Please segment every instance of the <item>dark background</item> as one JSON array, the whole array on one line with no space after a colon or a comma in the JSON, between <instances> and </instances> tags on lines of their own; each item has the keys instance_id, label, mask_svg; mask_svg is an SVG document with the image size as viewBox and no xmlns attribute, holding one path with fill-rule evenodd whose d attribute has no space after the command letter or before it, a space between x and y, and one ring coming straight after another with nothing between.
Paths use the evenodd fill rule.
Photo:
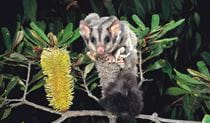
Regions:
<instances>
[{"instance_id":1,"label":"dark background","mask_svg":"<svg viewBox=\"0 0 210 123\"><path fill-rule=\"evenodd\" d=\"M155 112L161 112L164 105L171 101L171 97L165 96L160 96L157 88L159 83L162 81L171 81L167 78L166 78L161 74L155 73L155 75L152 74L148 75L151 78L155 78L155 80L146 84L144 91L145 95L145 107L143 113L148 114ZM44 122L44 123L55 120L56 116L43 111L37 110L27 106L21 106L12 111L11 116L5 120L0 122L9 122L13 123L22 121L28 123L33 123ZM8 27L13 34L16 26L17 18L17 14L23 14L22 0L2 0L0 4L0 27ZM202 36L202 43L201 50L209 50L210 39L209 37L210 33L209 28L210 30L210 9L208 0L199 0L197 8L195 8L201 18L199 31ZM91 99L90 100L84 92L76 91L75 95L74 104L71 110L97 109L101 109L100 106ZM41 19L46 9L59 8L59 4L58 4L52 0L38 0L38 13L37 17ZM185 59L186 55L186 50L183 46L183 52L181 52L178 60L175 65L179 68L184 68L191 65L201 57L195 55L190 61ZM33 100L35 103L45 105L47 106L48 103L45 98L45 94L44 89L40 89L40 90L33 93L29 96L29 100ZM88 0L78 0L78 3L81 9L77 11L79 11L86 14L92 11L90 4ZM82 117L84 118L74 118L71 122L77 123L80 121L84 123L93 121L95 119L99 121L101 119L99 118ZM3 53L4 49L2 38L2 35L0 35L0 53ZM83 50L83 45L79 44L76 49ZM50 16L59 16L56 12ZM12 93L16 96L22 94L16 93ZM167 114L158 114L161 116L167 116ZM78 27L79 16L76 23ZM194 44L188 43L189 47ZM67 20L63 20L64 23L67 23ZM170 85L170 82L166 83L166 85ZM103 15L107 15L106 11Z\"/></svg>"}]
</instances>

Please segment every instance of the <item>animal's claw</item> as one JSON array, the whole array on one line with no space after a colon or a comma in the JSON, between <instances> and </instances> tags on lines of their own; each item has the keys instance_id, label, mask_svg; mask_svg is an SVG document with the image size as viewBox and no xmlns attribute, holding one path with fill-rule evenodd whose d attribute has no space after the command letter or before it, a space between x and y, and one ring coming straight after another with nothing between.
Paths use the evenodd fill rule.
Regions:
<instances>
[{"instance_id":1,"label":"animal's claw","mask_svg":"<svg viewBox=\"0 0 210 123\"><path fill-rule=\"evenodd\" d=\"M112 63L116 62L115 57L111 55L107 54L105 57L105 59L108 63Z\"/></svg>"},{"instance_id":2,"label":"animal's claw","mask_svg":"<svg viewBox=\"0 0 210 123\"><path fill-rule=\"evenodd\" d=\"M94 52L89 51L88 50L87 55L91 60L96 61L96 53Z\"/></svg>"},{"instance_id":3,"label":"animal's claw","mask_svg":"<svg viewBox=\"0 0 210 123\"><path fill-rule=\"evenodd\" d=\"M123 57L119 57L116 62L117 64L121 66L121 68L124 68L125 66L125 61Z\"/></svg>"}]
</instances>

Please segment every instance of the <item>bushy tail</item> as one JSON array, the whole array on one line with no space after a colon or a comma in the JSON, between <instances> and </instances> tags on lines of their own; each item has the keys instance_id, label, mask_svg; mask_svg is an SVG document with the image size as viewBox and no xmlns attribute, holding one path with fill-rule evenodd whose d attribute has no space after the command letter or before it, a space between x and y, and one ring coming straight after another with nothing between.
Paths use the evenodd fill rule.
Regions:
<instances>
[{"instance_id":1,"label":"bushy tail","mask_svg":"<svg viewBox=\"0 0 210 123\"><path fill-rule=\"evenodd\" d=\"M116 114L119 116L124 117L128 117L125 119L129 119L135 116L141 112L143 108L143 103L142 92L140 90L133 88L124 93L120 92L115 92L110 95L108 95L100 100L101 105L107 110Z\"/></svg>"},{"instance_id":2,"label":"bushy tail","mask_svg":"<svg viewBox=\"0 0 210 123\"><path fill-rule=\"evenodd\" d=\"M136 77L133 73L132 71L127 70L125 71L121 71L118 76L115 82L108 84L110 85L106 88L102 88L104 93L104 96L101 98L100 103L105 109L119 116L124 121L127 119L126 123L129 123L129 120L134 119L134 117L142 111L143 107L143 102L142 91L139 90L137 81Z\"/></svg>"}]
</instances>

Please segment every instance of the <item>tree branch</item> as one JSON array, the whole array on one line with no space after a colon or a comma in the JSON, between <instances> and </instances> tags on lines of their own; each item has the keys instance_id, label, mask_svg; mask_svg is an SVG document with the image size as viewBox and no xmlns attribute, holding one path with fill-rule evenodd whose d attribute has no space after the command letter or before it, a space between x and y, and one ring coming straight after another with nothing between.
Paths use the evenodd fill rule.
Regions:
<instances>
[{"instance_id":1,"label":"tree branch","mask_svg":"<svg viewBox=\"0 0 210 123\"><path fill-rule=\"evenodd\" d=\"M105 111L89 110L82 110L80 111L68 111L62 114L62 116L58 119L53 122L54 123L59 123L63 121L68 118L74 117L89 116L100 116L104 117L105 116L109 118L109 123L116 123L116 119L117 119L116 115L113 115L112 113ZM135 117L141 119L149 120L153 121L157 123L163 122L167 123L171 122L170 123L174 122L172 123L202 123L199 121L194 121L178 120L169 119L158 117L158 114L156 113L151 114L153 115L148 115L140 114Z\"/></svg>"},{"instance_id":2,"label":"tree branch","mask_svg":"<svg viewBox=\"0 0 210 123\"><path fill-rule=\"evenodd\" d=\"M73 117L90 116L99 116L108 117L109 119L109 123L116 123L117 119L117 116L112 114L112 113L106 111L90 110L72 111L62 112L58 112L50 108L36 104L27 100L26 97L27 93L28 85L30 78L31 66L31 62L29 62L28 65L28 69L26 83L24 93L22 98L18 99L5 99L6 102L13 103L9 105L12 107L16 107L24 104L40 110L48 112L54 114L60 115L62 116L53 122L54 123L59 123L64 121L65 119ZM199 121L191 121L177 120L169 119L158 117L158 114L156 113L151 114L153 115L149 115L139 114L136 118L144 119L153 121L157 123L164 122L169 123L167 122L180 123L202 123ZM89 90L84 76L82 77L84 84L84 86L89 97L90 97L99 102L99 99L92 94L90 90ZM141 64L141 59L139 65L141 75L140 76L141 81L139 82L142 83L138 85L142 85L144 79Z\"/></svg>"},{"instance_id":3,"label":"tree branch","mask_svg":"<svg viewBox=\"0 0 210 123\"><path fill-rule=\"evenodd\" d=\"M73 117L91 116L97 116L108 117L109 119L109 123L116 123L117 117L117 116L107 111L91 110L72 111L68 111L63 113L59 112L57 112L54 110L47 107L36 104L32 102L26 100L22 100L22 101L16 103L10 104L11 106L16 107L24 104L40 110L48 112L54 114L61 115L61 117L54 121L52 122L55 123L59 123L64 121L65 119ZM193 121L179 120L169 119L158 117L158 114L156 113L151 114L153 115L150 115L140 114L135 117L141 119L149 120L153 121L157 123L163 122L167 123L171 122L176 123L202 123L199 121ZM18 101L16 99L12 101L16 101L14 102ZM11 99L6 99L9 100L13 100Z\"/></svg>"},{"instance_id":4,"label":"tree branch","mask_svg":"<svg viewBox=\"0 0 210 123\"><path fill-rule=\"evenodd\" d=\"M23 104L24 104L28 105L37 109L38 109L48 112L55 114L57 114L61 115L62 113L56 111L50 108L36 104L32 102L25 100L24 99Z\"/></svg>"},{"instance_id":5,"label":"tree branch","mask_svg":"<svg viewBox=\"0 0 210 123\"><path fill-rule=\"evenodd\" d=\"M0 62L0 64L7 65L15 67L22 67L27 68L27 65L21 64L13 64L2 62Z\"/></svg>"},{"instance_id":6,"label":"tree branch","mask_svg":"<svg viewBox=\"0 0 210 123\"><path fill-rule=\"evenodd\" d=\"M140 114L136 116L136 118L150 120L155 122L159 121L157 122L173 123L202 123L199 121L193 121L179 120L169 119L158 117L158 114L156 113L151 114L153 115L148 115Z\"/></svg>"},{"instance_id":7,"label":"tree branch","mask_svg":"<svg viewBox=\"0 0 210 123\"><path fill-rule=\"evenodd\" d=\"M144 75L142 65L143 64L142 59L142 53L140 49L139 54L139 64L138 62L139 67L139 71L140 81L138 85L139 88L142 86L145 81L151 81L151 79L145 79L143 75Z\"/></svg>"},{"instance_id":8,"label":"tree branch","mask_svg":"<svg viewBox=\"0 0 210 123\"><path fill-rule=\"evenodd\" d=\"M14 103L9 105L13 108L17 107L24 104L22 103L24 102L17 102L19 103Z\"/></svg>"},{"instance_id":9,"label":"tree branch","mask_svg":"<svg viewBox=\"0 0 210 123\"><path fill-rule=\"evenodd\" d=\"M83 74L82 73L81 71L83 83L87 94L88 94L88 96L98 102L99 102L99 100L96 96L95 97L89 89L87 85L86 79L85 78Z\"/></svg>"},{"instance_id":10,"label":"tree branch","mask_svg":"<svg viewBox=\"0 0 210 123\"><path fill-rule=\"evenodd\" d=\"M11 102L19 102L24 100L22 99L7 99L4 101Z\"/></svg>"},{"instance_id":11,"label":"tree branch","mask_svg":"<svg viewBox=\"0 0 210 123\"><path fill-rule=\"evenodd\" d=\"M30 78L31 68L31 61L28 62L28 67L26 68L28 68L26 82L25 83L25 87L23 96L23 100L26 100L26 98L28 87L29 82Z\"/></svg>"},{"instance_id":12,"label":"tree branch","mask_svg":"<svg viewBox=\"0 0 210 123\"><path fill-rule=\"evenodd\" d=\"M117 121L117 117L114 115L110 116L108 116L109 120L109 123L116 123Z\"/></svg>"}]
</instances>

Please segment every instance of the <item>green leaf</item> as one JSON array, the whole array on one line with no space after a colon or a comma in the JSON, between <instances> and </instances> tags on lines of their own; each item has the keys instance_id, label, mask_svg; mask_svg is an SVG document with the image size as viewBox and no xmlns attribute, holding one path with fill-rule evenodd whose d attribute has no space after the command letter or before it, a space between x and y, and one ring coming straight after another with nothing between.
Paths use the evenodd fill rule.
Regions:
<instances>
[{"instance_id":1,"label":"green leaf","mask_svg":"<svg viewBox=\"0 0 210 123\"><path fill-rule=\"evenodd\" d=\"M199 81L194 79L188 75L187 74L183 74L174 69L175 72L178 78L186 82L193 84L201 84L203 83Z\"/></svg>"},{"instance_id":2,"label":"green leaf","mask_svg":"<svg viewBox=\"0 0 210 123\"><path fill-rule=\"evenodd\" d=\"M25 29L24 30L24 36L32 43L36 46L39 46L44 47L44 43L43 45L42 42L39 41L33 37L29 29L27 28Z\"/></svg>"},{"instance_id":3,"label":"green leaf","mask_svg":"<svg viewBox=\"0 0 210 123\"><path fill-rule=\"evenodd\" d=\"M187 71L193 76L202 78L208 81L208 77L205 75L199 72L188 68Z\"/></svg>"},{"instance_id":4,"label":"green leaf","mask_svg":"<svg viewBox=\"0 0 210 123\"><path fill-rule=\"evenodd\" d=\"M30 34L32 35L34 39L36 39L39 43L40 41L40 45L41 43L45 48L47 46L47 42L41 38L39 34L35 31L31 29L29 29Z\"/></svg>"},{"instance_id":5,"label":"green leaf","mask_svg":"<svg viewBox=\"0 0 210 123\"><path fill-rule=\"evenodd\" d=\"M72 29L73 31L73 24L71 23L69 23L64 30L63 36L60 42L63 43L67 41L67 39L68 41L70 37L71 38L73 34Z\"/></svg>"},{"instance_id":6,"label":"green leaf","mask_svg":"<svg viewBox=\"0 0 210 123\"><path fill-rule=\"evenodd\" d=\"M210 96L202 97L204 96L200 94L209 94L210 92L210 90L208 86L200 85L196 86L193 86L192 89L194 92L195 95L196 93L196 96L199 96L205 99L206 97L206 99L210 99Z\"/></svg>"},{"instance_id":7,"label":"green leaf","mask_svg":"<svg viewBox=\"0 0 210 123\"><path fill-rule=\"evenodd\" d=\"M172 67L167 60L166 63L162 69L161 69L164 73L169 74L167 75L171 78L173 78L174 75L172 73Z\"/></svg>"},{"instance_id":8,"label":"green leaf","mask_svg":"<svg viewBox=\"0 0 210 123\"><path fill-rule=\"evenodd\" d=\"M166 90L166 94L174 96L177 96L185 94L189 94L190 92L185 90L178 87L171 87Z\"/></svg>"},{"instance_id":9,"label":"green leaf","mask_svg":"<svg viewBox=\"0 0 210 123\"><path fill-rule=\"evenodd\" d=\"M69 46L70 45L80 37L79 28L77 28L74 32L73 36L66 42L66 45Z\"/></svg>"},{"instance_id":10,"label":"green leaf","mask_svg":"<svg viewBox=\"0 0 210 123\"><path fill-rule=\"evenodd\" d=\"M31 82L32 83L39 80L44 77L44 73L43 75L42 70L40 70L40 71L33 75Z\"/></svg>"},{"instance_id":11,"label":"green leaf","mask_svg":"<svg viewBox=\"0 0 210 123\"><path fill-rule=\"evenodd\" d=\"M8 84L6 88L5 95L7 96L10 92L15 86L17 83L19 79L18 77L13 77Z\"/></svg>"},{"instance_id":12,"label":"green leaf","mask_svg":"<svg viewBox=\"0 0 210 123\"><path fill-rule=\"evenodd\" d=\"M163 47L159 44L155 45L151 45L150 48L151 52L149 56L145 59L144 58L144 62L156 56L160 55L163 51Z\"/></svg>"},{"instance_id":13,"label":"green leaf","mask_svg":"<svg viewBox=\"0 0 210 123\"><path fill-rule=\"evenodd\" d=\"M163 26L157 30L157 32L156 31L155 36L152 37L155 38L156 40L162 37L164 35L169 31L172 30L174 28L173 25L175 24L175 21L174 20L171 20L171 21ZM158 33L156 34L156 33ZM158 34L158 35L157 34ZM157 35L157 36L156 35Z\"/></svg>"},{"instance_id":14,"label":"green leaf","mask_svg":"<svg viewBox=\"0 0 210 123\"><path fill-rule=\"evenodd\" d=\"M196 37L195 41L196 39L196 45L195 49L193 53L194 54L198 51L201 45L202 41L200 33L196 32L195 39Z\"/></svg>"},{"instance_id":15,"label":"green leaf","mask_svg":"<svg viewBox=\"0 0 210 123\"><path fill-rule=\"evenodd\" d=\"M201 57L204 59L205 63L207 63L209 67L210 65L210 53L209 53L205 51L201 53Z\"/></svg>"},{"instance_id":16,"label":"green leaf","mask_svg":"<svg viewBox=\"0 0 210 123\"><path fill-rule=\"evenodd\" d=\"M17 31L16 36L14 40L13 47L14 48L18 45L19 45L22 40L23 40L24 36L24 31L20 30L22 31Z\"/></svg>"},{"instance_id":17,"label":"green leaf","mask_svg":"<svg viewBox=\"0 0 210 123\"><path fill-rule=\"evenodd\" d=\"M74 31L73 30L73 23L70 22L65 28L64 31L64 36L65 34L65 33L70 32Z\"/></svg>"},{"instance_id":18,"label":"green leaf","mask_svg":"<svg viewBox=\"0 0 210 123\"><path fill-rule=\"evenodd\" d=\"M141 38L139 39L144 38L149 32L150 30L147 26L143 31L139 31L139 34L137 34L138 38ZM139 29L139 28L138 27L138 29Z\"/></svg>"},{"instance_id":19,"label":"green leaf","mask_svg":"<svg viewBox=\"0 0 210 123\"><path fill-rule=\"evenodd\" d=\"M38 81L28 92L29 93L34 91L38 89L44 85L45 84L44 80L40 80L42 81Z\"/></svg>"},{"instance_id":20,"label":"green leaf","mask_svg":"<svg viewBox=\"0 0 210 123\"><path fill-rule=\"evenodd\" d=\"M27 46L25 46L29 48L24 48L23 51L22 55L23 54L26 56L33 57L33 58L37 57L38 54L33 51L33 47L32 47L28 45ZM27 41L27 43L28 43L28 42Z\"/></svg>"},{"instance_id":21,"label":"green leaf","mask_svg":"<svg viewBox=\"0 0 210 123\"><path fill-rule=\"evenodd\" d=\"M20 79L19 78L18 83L21 87L21 89L22 87L24 91L25 87L25 83Z\"/></svg>"},{"instance_id":22,"label":"green leaf","mask_svg":"<svg viewBox=\"0 0 210 123\"><path fill-rule=\"evenodd\" d=\"M1 120L2 120L8 117L10 114L12 110L12 107L9 107L5 109L3 115L2 114Z\"/></svg>"},{"instance_id":23,"label":"green leaf","mask_svg":"<svg viewBox=\"0 0 210 123\"><path fill-rule=\"evenodd\" d=\"M200 23L200 17L198 13L196 12L194 12L194 18L196 26L199 27Z\"/></svg>"},{"instance_id":24,"label":"green leaf","mask_svg":"<svg viewBox=\"0 0 210 123\"><path fill-rule=\"evenodd\" d=\"M39 28L44 31L46 30L46 25L45 21L37 21L36 23Z\"/></svg>"},{"instance_id":25,"label":"green leaf","mask_svg":"<svg viewBox=\"0 0 210 123\"><path fill-rule=\"evenodd\" d=\"M132 18L135 23L142 29L140 30L144 30L146 28L144 24L141 20L137 15L132 15Z\"/></svg>"},{"instance_id":26,"label":"green leaf","mask_svg":"<svg viewBox=\"0 0 210 123\"><path fill-rule=\"evenodd\" d=\"M172 37L174 38L166 38L158 40L156 40L152 42L151 43L151 44L160 43L170 43L170 42L178 40L178 38L176 37Z\"/></svg>"},{"instance_id":27,"label":"green leaf","mask_svg":"<svg viewBox=\"0 0 210 123\"><path fill-rule=\"evenodd\" d=\"M50 43L50 41L43 31L33 22L31 22L30 25L31 27L41 38L49 43Z\"/></svg>"},{"instance_id":28,"label":"green leaf","mask_svg":"<svg viewBox=\"0 0 210 123\"><path fill-rule=\"evenodd\" d=\"M192 92L191 88L187 85L184 83L186 82L180 79L177 79L177 84L182 88L190 92Z\"/></svg>"},{"instance_id":29,"label":"green leaf","mask_svg":"<svg viewBox=\"0 0 210 123\"><path fill-rule=\"evenodd\" d=\"M93 83L92 85L91 83L90 90L91 91L98 87L98 84L97 83Z\"/></svg>"},{"instance_id":30,"label":"green leaf","mask_svg":"<svg viewBox=\"0 0 210 123\"><path fill-rule=\"evenodd\" d=\"M17 40L18 38L16 37L20 37L16 35L19 35L23 32L20 33L20 31L22 31L20 22L17 22L15 33L13 37L13 41L14 43L13 44L13 48L14 48L16 43L14 41ZM19 33L20 34L18 34L18 33Z\"/></svg>"},{"instance_id":31,"label":"green leaf","mask_svg":"<svg viewBox=\"0 0 210 123\"><path fill-rule=\"evenodd\" d=\"M208 101L205 101L206 106L208 109L209 111L210 109L210 100L206 100Z\"/></svg>"},{"instance_id":32,"label":"green leaf","mask_svg":"<svg viewBox=\"0 0 210 123\"><path fill-rule=\"evenodd\" d=\"M17 53L21 53L23 51L24 45L26 43L23 42L19 43L19 44L16 49Z\"/></svg>"},{"instance_id":33,"label":"green leaf","mask_svg":"<svg viewBox=\"0 0 210 123\"><path fill-rule=\"evenodd\" d=\"M11 54L10 53L10 58L15 59L19 61L28 61L28 59L23 55L15 52Z\"/></svg>"},{"instance_id":34,"label":"green leaf","mask_svg":"<svg viewBox=\"0 0 210 123\"><path fill-rule=\"evenodd\" d=\"M75 84L74 87L76 89L81 90L85 92L87 91L82 87L79 85Z\"/></svg>"},{"instance_id":35,"label":"green leaf","mask_svg":"<svg viewBox=\"0 0 210 123\"><path fill-rule=\"evenodd\" d=\"M202 120L202 123L210 123L210 115L208 115L206 114Z\"/></svg>"},{"instance_id":36,"label":"green leaf","mask_svg":"<svg viewBox=\"0 0 210 123\"><path fill-rule=\"evenodd\" d=\"M58 33L57 36L58 41L60 41L62 38L64 31L62 28Z\"/></svg>"},{"instance_id":37,"label":"green leaf","mask_svg":"<svg viewBox=\"0 0 210 123\"><path fill-rule=\"evenodd\" d=\"M207 78L210 79L210 74L208 69L206 65L203 61L198 61L197 64L198 70L205 75L209 77Z\"/></svg>"},{"instance_id":38,"label":"green leaf","mask_svg":"<svg viewBox=\"0 0 210 123\"><path fill-rule=\"evenodd\" d=\"M151 71L157 70L160 69L166 65L166 61L163 59L161 59L157 61L153 64L149 65L147 69L146 68L145 73Z\"/></svg>"},{"instance_id":39,"label":"green leaf","mask_svg":"<svg viewBox=\"0 0 210 123\"><path fill-rule=\"evenodd\" d=\"M183 107L185 114L186 115L188 120L195 120L193 118L193 114L194 114L196 106L195 108L193 104L194 102L194 101L192 97L188 95L185 95L183 99Z\"/></svg>"},{"instance_id":40,"label":"green leaf","mask_svg":"<svg viewBox=\"0 0 210 123\"><path fill-rule=\"evenodd\" d=\"M0 108L2 108L5 104L5 98L1 97L0 98Z\"/></svg>"},{"instance_id":41,"label":"green leaf","mask_svg":"<svg viewBox=\"0 0 210 123\"><path fill-rule=\"evenodd\" d=\"M12 42L11 35L9 31L6 27L2 27L1 30L4 42L5 46L7 50L11 50L12 46Z\"/></svg>"},{"instance_id":42,"label":"green leaf","mask_svg":"<svg viewBox=\"0 0 210 123\"><path fill-rule=\"evenodd\" d=\"M23 0L23 3L24 15L30 19L32 21L36 21L36 16L37 8L37 4L36 0Z\"/></svg>"},{"instance_id":43,"label":"green leaf","mask_svg":"<svg viewBox=\"0 0 210 123\"><path fill-rule=\"evenodd\" d=\"M73 31L73 25L74 24L70 23L65 27L64 32L63 36L64 34L64 36L70 34L68 33Z\"/></svg>"},{"instance_id":44,"label":"green leaf","mask_svg":"<svg viewBox=\"0 0 210 123\"><path fill-rule=\"evenodd\" d=\"M90 73L92 69L93 69L95 64L93 63L89 63L91 64L86 65L84 72L84 78L86 78L88 73Z\"/></svg>"},{"instance_id":45,"label":"green leaf","mask_svg":"<svg viewBox=\"0 0 210 123\"><path fill-rule=\"evenodd\" d=\"M176 28L178 26L182 24L185 20L186 19L181 19L176 22L172 21L168 23L166 28L164 28L164 31L165 33Z\"/></svg>"},{"instance_id":46,"label":"green leaf","mask_svg":"<svg viewBox=\"0 0 210 123\"><path fill-rule=\"evenodd\" d=\"M137 33L137 29L132 25L128 22L127 22L130 29L135 32Z\"/></svg>"},{"instance_id":47,"label":"green leaf","mask_svg":"<svg viewBox=\"0 0 210 123\"><path fill-rule=\"evenodd\" d=\"M176 22L174 26L174 28L175 28L180 25L185 21L185 19L181 19L177 21Z\"/></svg>"},{"instance_id":48,"label":"green leaf","mask_svg":"<svg viewBox=\"0 0 210 123\"><path fill-rule=\"evenodd\" d=\"M99 79L99 77L97 76L95 76L90 79L89 75L87 78L88 80L87 86L88 84L88 86L93 83L98 81ZM93 75L92 73L90 76ZM96 74L95 73L95 75L96 75Z\"/></svg>"},{"instance_id":49,"label":"green leaf","mask_svg":"<svg viewBox=\"0 0 210 123\"><path fill-rule=\"evenodd\" d=\"M153 14L155 15L152 15L151 30L152 32L156 30L158 27L159 29L159 25L160 19L158 14Z\"/></svg>"},{"instance_id":50,"label":"green leaf","mask_svg":"<svg viewBox=\"0 0 210 123\"><path fill-rule=\"evenodd\" d=\"M88 63L90 60L88 56L84 53L79 53L81 54L77 54L77 59L76 64L79 65Z\"/></svg>"}]
</instances>

